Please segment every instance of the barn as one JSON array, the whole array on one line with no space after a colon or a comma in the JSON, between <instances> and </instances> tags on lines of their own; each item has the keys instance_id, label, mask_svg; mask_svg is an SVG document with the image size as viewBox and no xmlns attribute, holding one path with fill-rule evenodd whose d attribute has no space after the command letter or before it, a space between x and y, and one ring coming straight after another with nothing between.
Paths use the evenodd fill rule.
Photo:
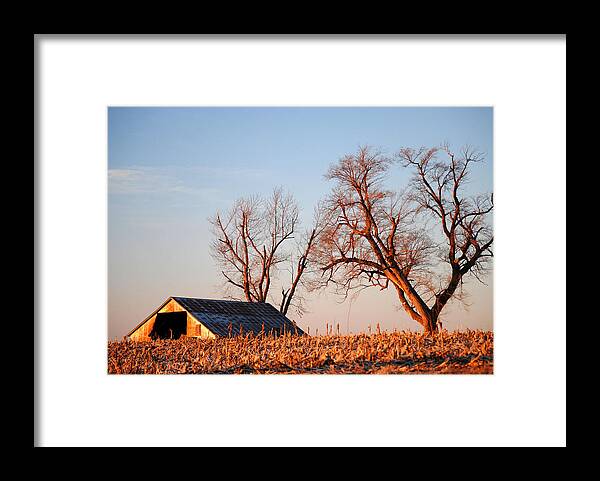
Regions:
<instances>
[{"instance_id":1,"label":"barn","mask_svg":"<svg viewBox=\"0 0 600 481\"><path fill-rule=\"evenodd\" d=\"M305 334L300 328L270 304L266 303L254 303L238 301L205 299L185 297L169 297L153 312L126 335L129 339L137 341L156 339L177 339L181 337L208 338L225 337L251 333L257 335L261 333L278 335L284 333Z\"/></svg>"}]
</instances>

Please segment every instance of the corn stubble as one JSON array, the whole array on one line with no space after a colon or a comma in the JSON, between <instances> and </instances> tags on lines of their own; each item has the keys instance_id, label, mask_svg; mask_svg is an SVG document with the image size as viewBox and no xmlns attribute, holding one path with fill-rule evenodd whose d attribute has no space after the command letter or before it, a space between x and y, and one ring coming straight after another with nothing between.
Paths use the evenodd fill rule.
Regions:
<instances>
[{"instance_id":1,"label":"corn stubble","mask_svg":"<svg viewBox=\"0 0 600 481\"><path fill-rule=\"evenodd\" d=\"M108 373L113 374L247 374L387 374L404 373L489 374L493 372L493 333L488 331L469 330L464 332L439 332L434 337L412 332L404 332L348 335L300 336L288 334L277 337L260 335L217 339L201 339L183 338L176 340L159 340L146 342L112 341L108 342Z\"/></svg>"}]
</instances>

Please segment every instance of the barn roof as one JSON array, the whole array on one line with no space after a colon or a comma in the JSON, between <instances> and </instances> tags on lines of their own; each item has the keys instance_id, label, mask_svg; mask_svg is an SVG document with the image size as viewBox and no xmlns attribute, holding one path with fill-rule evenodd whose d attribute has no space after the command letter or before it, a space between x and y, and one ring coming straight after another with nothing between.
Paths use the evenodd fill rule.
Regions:
<instances>
[{"instance_id":1,"label":"barn roof","mask_svg":"<svg viewBox=\"0 0 600 481\"><path fill-rule=\"evenodd\" d=\"M276 333L287 332L305 334L302 330L269 303L253 303L241 301L206 299L174 296L169 298L149 316L127 335L130 335L154 315L172 299L176 301L179 305L214 334L221 337L226 337L230 334L237 335L240 331L244 334L251 332L255 334L261 333L264 324L264 333L269 334L272 330Z\"/></svg>"},{"instance_id":2,"label":"barn roof","mask_svg":"<svg viewBox=\"0 0 600 481\"><path fill-rule=\"evenodd\" d=\"M227 336L231 330L231 334L240 334L240 326L243 333L250 333L259 334L264 327L264 332L268 334L272 330L278 333L282 331L303 334L303 331L299 328L269 303L254 303L239 301L203 299L184 297L172 297L177 302L195 318L217 336Z\"/></svg>"}]
</instances>

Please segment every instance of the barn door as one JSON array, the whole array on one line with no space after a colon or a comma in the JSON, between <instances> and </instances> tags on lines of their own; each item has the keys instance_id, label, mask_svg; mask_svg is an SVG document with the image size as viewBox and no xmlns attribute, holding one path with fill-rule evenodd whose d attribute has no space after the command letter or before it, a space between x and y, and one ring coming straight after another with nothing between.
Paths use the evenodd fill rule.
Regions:
<instances>
[{"instance_id":1,"label":"barn door","mask_svg":"<svg viewBox=\"0 0 600 481\"><path fill-rule=\"evenodd\" d=\"M172 312L158 313L153 327L150 336L153 339L177 339L186 335L187 325L187 315L185 311L181 311L179 312Z\"/></svg>"}]
</instances>

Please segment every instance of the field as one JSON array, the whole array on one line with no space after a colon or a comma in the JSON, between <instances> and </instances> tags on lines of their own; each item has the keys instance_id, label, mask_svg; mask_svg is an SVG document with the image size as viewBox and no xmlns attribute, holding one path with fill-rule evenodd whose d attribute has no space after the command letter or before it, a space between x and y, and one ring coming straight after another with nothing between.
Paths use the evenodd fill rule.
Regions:
<instances>
[{"instance_id":1,"label":"field","mask_svg":"<svg viewBox=\"0 0 600 481\"><path fill-rule=\"evenodd\" d=\"M176 340L160 340L145 342L121 341L108 341L108 373L113 374L344 374L438 374L493 374L493 333L489 331L454 332L443 331L432 337L412 332L404 332L347 335L307 336L286 335L277 337L267 336L246 336L210 340L187 338Z\"/></svg>"}]
</instances>

